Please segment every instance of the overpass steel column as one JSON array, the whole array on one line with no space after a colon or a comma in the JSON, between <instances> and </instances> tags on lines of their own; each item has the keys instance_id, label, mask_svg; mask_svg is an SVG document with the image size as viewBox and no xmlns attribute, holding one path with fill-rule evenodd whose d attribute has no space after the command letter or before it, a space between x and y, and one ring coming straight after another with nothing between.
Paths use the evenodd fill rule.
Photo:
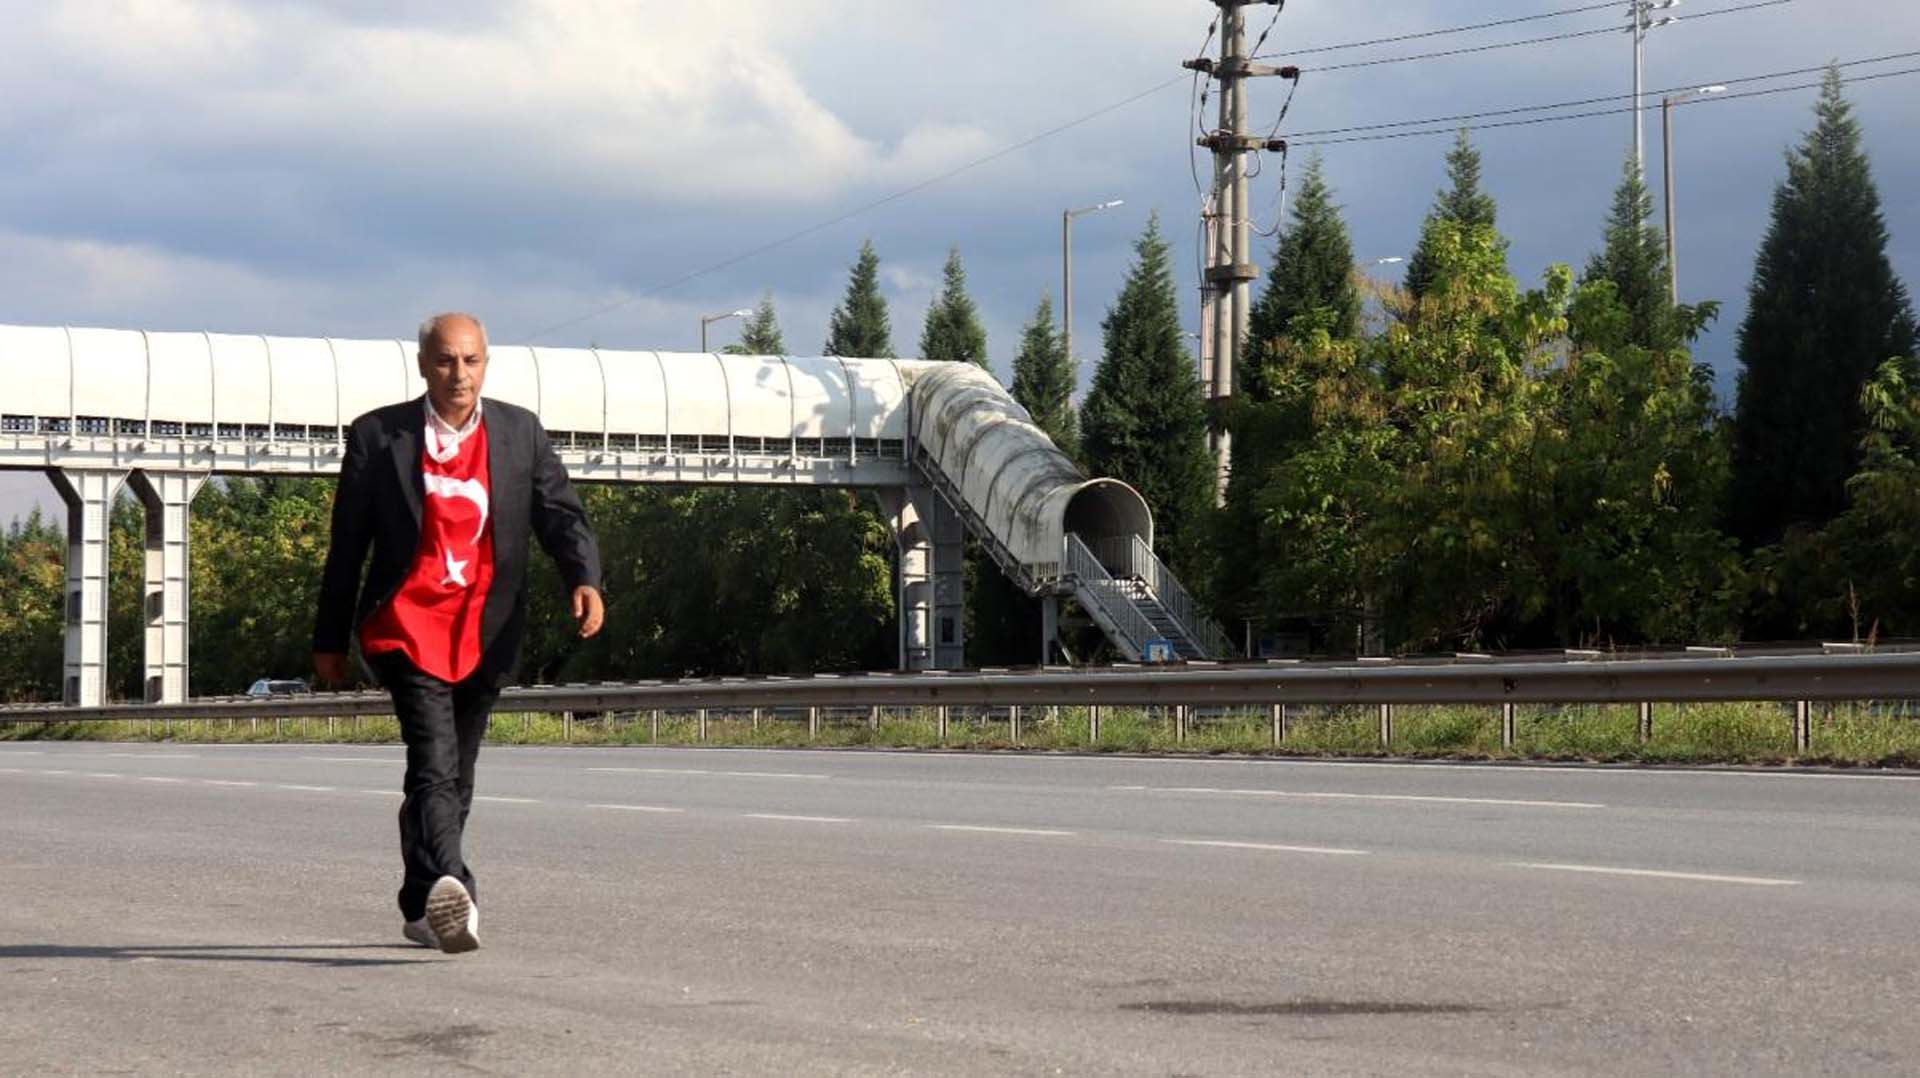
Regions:
<instances>
[{"instance_id":1,"label":"overpass steel column","mask_svg":"<svg viewBox=\"0 0 1920 1078\"><path fill-rule=\"evenodd\" d=\"M959 514L930 486L918 485L880 491L880 502L892 528L899 557L899 583L897 599L900 668L904 670L961 669L965 663L964 522Z\"/></svg>"},{"instance_id":2,"label":"overpass steel column","mask_svg":"<svg viewBox=\"0 0 1920 1078\"><path fill-rule=\"evenodd\" d=\"M135 471L128 482L145 509L145 579L143 609L145 628L143 693L148 703L184 703L189 689L188 643L189 639L188 595L190 503L207 479L206 474Z\"/></svg>"},{"instance_id":3,"label":"overpass steel column","mask_svg":"<svg viewBox=\"0 0 1920 1078\"><path fill-rule=\"evenodd\" d=\"M99 706L105 702L107 639L108 522L113 498L129 473L120 469L55 469L46 472L68 508L65 611L66 631L64 651L63 702L70 705Z\"/></svg>"}]
</instances>

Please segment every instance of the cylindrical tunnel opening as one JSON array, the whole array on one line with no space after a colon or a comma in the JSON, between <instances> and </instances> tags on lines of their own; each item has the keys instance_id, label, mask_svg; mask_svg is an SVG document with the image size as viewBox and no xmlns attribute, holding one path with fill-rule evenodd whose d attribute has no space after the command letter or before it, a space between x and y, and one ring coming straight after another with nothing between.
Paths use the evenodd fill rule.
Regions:
<instances>
[{"instance_id":1,"label":"cylindrical tunnel opening","mask_svg":"<svg viewBox=\"0 0 1920 1078\"><path fill-rule=\"evenodd\" d=\"M1153 524L1151 512L1143 497L1127 484L1115 479L1096 479L1086 483L1069 499L1064 515L1063 530L1078 535L1083 543L1108 567L1129 562L1129 540L1137 536L1151 549L1153 541Z\"/></svg>"}]
</instances>

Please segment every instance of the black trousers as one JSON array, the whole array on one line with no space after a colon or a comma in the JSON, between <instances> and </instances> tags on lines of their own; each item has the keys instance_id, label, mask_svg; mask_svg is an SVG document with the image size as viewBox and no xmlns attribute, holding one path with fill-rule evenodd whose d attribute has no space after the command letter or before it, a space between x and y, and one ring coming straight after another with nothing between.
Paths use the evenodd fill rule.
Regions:
<instances>
[{"instance_id":1,"label":"black trousers","mask_svg":"<svg viewBox=\"0 0 1920 1078\"><path fill-rule=\"evenodd\" d=\"M402 804L398 816L404 879L397 899L403 917L410 921L424 917L428 890L442 875L458 878L478 902L475 880L462 854L462 838L472 802L476 759L498 692L490 677L475 676L454 684L422 672L401 652L388 652L369 657L369 662L392 697L407 752Z\"/></svg>"}]
</instances>

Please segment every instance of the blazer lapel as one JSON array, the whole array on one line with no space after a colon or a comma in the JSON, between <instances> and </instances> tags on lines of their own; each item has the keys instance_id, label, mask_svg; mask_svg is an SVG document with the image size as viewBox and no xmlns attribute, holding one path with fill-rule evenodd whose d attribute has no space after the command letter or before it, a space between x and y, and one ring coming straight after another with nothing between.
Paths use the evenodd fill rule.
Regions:
<instances>
[{"instance_id":1,"label":"blazer lapel","mask_svg":"<svg viewBox=\"0 0 1920 1078\"><path fill-rule=\"evenodd\" d=\"M424 437L424 406L409 409L395 429L391 443L391 449L400 484L417 531L423 520L424 482L421 456Z\"/></svg>"}]
</instances>

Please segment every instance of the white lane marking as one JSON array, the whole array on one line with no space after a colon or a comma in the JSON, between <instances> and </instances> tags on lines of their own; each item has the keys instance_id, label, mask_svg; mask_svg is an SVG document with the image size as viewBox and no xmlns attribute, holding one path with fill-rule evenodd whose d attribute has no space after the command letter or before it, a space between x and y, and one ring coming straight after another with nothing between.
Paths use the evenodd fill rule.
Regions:
<instances>
[{"instance_id":1,"label":"white lane marking","mask_svg":"<svg viewBox=\"0 0 1920 1078\"><path fill-rule=\"evenodd\" d=\"M1076 832L1064 830L1021 828L967 825L935 824L927 826L931 829L954 832L985 833L1017 835L1062 837L1073 836Z\"/></svg>"},{"instance_id":2,"label":"white lane marking","mask_svg":"<svg viewBox=\"0 0 1920 1078\"><path fill-rule=\"evenodd\" d=\"M542 802L538 799L517 797L476 795L473 800L500 803L525 804L541 804Z\"/></svg>"},{"instance_id":3,"label":"white lane marking","mask_svg":"<svg viewBox=\"0 0 1920 1078\"><path fill-rule=\"evenodd\" d=\"M39 773L49 775L68 776L74 774L74 771L63 769L49 769Z\"/></svg>"},{"instance_id":4,"label":"white lane marking","mask_svg":"<svg viewBox=\"0 0 1920 1078\"><path fill-rule=\"evenodd\" d=\"M747 818L779 821L838 824L843 824L855 822L850 818L767 813L746 813L742 815Z\"/></svg>"},{"instance_id":5,"label":"white lane marking","mask_svg":"<svg viewBox=\"0 0 1920 1078\"><path fill-rule=\"evenodd\" d=\"M97 772L87 772L84 777L108 779L118 779L125 776L117 773Z\"/></svg>"},{"instance_id":6,"label":"white lane marking","mask_svg":"<svg viewBox=\"0 0 1920 1078\"><path fill-rule=\"evenodd\" d=\"M1369 794L1344 792L1293 791L1199 787L1158 787L1110 786L1110 790L1120 791L1313 799L1429 803L1594 810L1608 808L1605 804L1589 802L1393 794Z\"/></svg>"},{"instance_id":7,"label":"white lane marking","mask_svg":"<svg viewBox=\"0 0 1920 1078\"><path fill-rule=\"evenodd\" d=\"M1450 772L1468 771L1487 772L1535 772L1551 774L1611 777L1630 776L1707 776L1727 778L1788 779L1826 779L1860 781L1920 782L1920 775L1892 775L1879 772L1863 773L1812 772L1783 769L1771 771L1702 768L1519 764L1468 764L1460 763L1348 761L1344 760L1257 759L1253 760L1172 757L1160 758L1143 757L1128 762L1164 766L1183 764L1210 767L1230 767L1349 769L1361 768ZM1046 756L1000 758L984 753L981 758L1046 762ZM967 758L957 754L948 758Z\"/></svg>"},{"instance_id":8,"label":"white lane marking","mask_svg":"<svg viewBox=\"0 0 1920 1078\"><path fill-rule=\"evenodd\" d=\"M1571 864L1510 862L1508 866L1543 870L1592 874L1596 874L1761 886L1798 886L1802 881L1787 879L1694 873L1656 870Z\"/></svg>"},{"instance_id":9,"label":"white lane marking","mask_svg":"<svg viewBox=\"0 0 1920 1078\"><path fill-rule=\"evenodd\" d=\"M226 787L256 787L259 783L252 781L207 779L201 781L207 785Z\"/></svg>"},{"instance_id":10,"label":"white lane marking","mask_svg":"<svg viewBox=\"0 0 1920 1078\"><path fill-rule=\"evenodd\" d=\"M390 790L360 789L353 791L360 794L389 797L404 797L405 795L400 791Z\"/></svg>"},{"instance_id":11,"label":"white lane marking","mask_svg":"<svg viewBox=\"0 0 1920 1078\"><path fill-rule=\"evenodd\" d=\"M44 750L24 750L9 748L5 748L0 751L8 755L44 755Z\"/></svg>"},{"instance_id":12,"label":"white lane marking","mask_svg":"<svg viewBox=\"0 0 1920 1078\"><path fill-rule=\"evenodd\" d=\"M13 774L21 774L30 773L28 769L16 768L0 768L0 773Z\"/></svg>"},{"instance_id":13,"label":"white lane marking","mask_svg":"<svg viewBox=\"0 0 1920 1078\"><path fill-rule=\"evenodd\" d=\"M593 808L644 813L671 814L683 813L685 809L673 807L604 803L598 803L587 806Z\"/></svg>"},{"instance_id":14,"label":"white lane marking","mask_svg":"<svg viewBox=\"0 0 1920 1078\"><path fill-rule=\"evenodd\" d=\"M1337 848L1235 841L1163 839L1165 843L1188 846L1239 849L1350 856L1367 856L1370 851L1346 848Z\"/></svg>"},{"instance_id":15,"label":"white lane marking","mask_svg":"<svg viewBox=\"0 0 1920 1078\"><path fill-rule=\"evenodd\" d=\"M199 758L197 754L187 753L152 753L106 752L98 755L111 758L166 760L177 759L195 759Z\"/></svg>"},{"instance_id":16,"label":"white lane marking","mask_svg":"<svg viewBox=\"0 0 1920 1078\"><path fill-rule=\"evenodd\" d=\"M310 756L300 756L300 760L319 762L377 763L381 764L398 763L404 762L401 757L397 756L390 758L344 757Z\"/></svg>"},{"instance_id":17,"label":"white lane marking","mask_svg":"<svg viewBox=\"0 0 1920 1078\"><path fill-rule=\"evenodd\" d=\"M638 767L588 767L587 772L608 773L691 775L715 775L731 777L751 777L818 780L830 778L827 774L786 772Z\"/></svg>"},{"instance_id":18,"label":"white lane marking","mask_svg":"<svg viewBox=\"0 0 1920 1078\"><path fill-rule=\"evenodd\" d=\"M308 792L333 792L336 787L325 786L290 784L276 784L277 789Z\"/></svg>"},{"instance_id":19,"label":"white lane marking","mask_svg":"<svg viewBox=\"0 0 1920 1078\"><path fill-rule=\"evenodd\" d=\"M139 776L140 781L156 783L178 784L187 781L183 779L172 777L150 776Z\"/></svg>"}]
</instances>

